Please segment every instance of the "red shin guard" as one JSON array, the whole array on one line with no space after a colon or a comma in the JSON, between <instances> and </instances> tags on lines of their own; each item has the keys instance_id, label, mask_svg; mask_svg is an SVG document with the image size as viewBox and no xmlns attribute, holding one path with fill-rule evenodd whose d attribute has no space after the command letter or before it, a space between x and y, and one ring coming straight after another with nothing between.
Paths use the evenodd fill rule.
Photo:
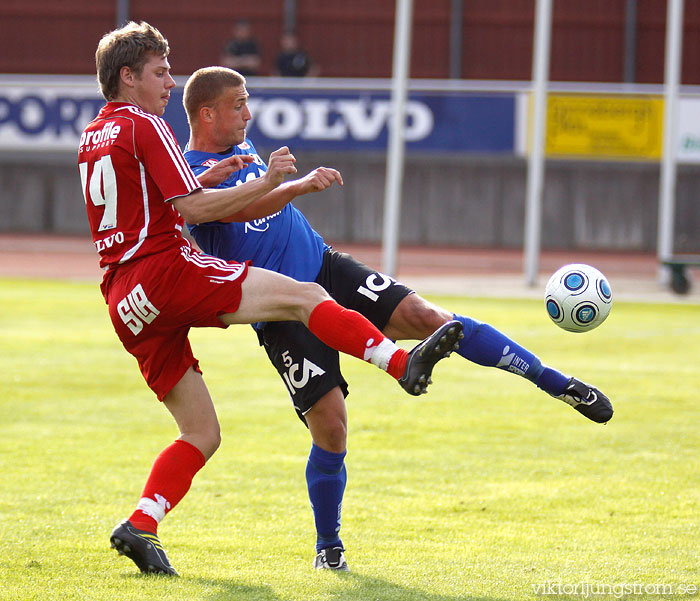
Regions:
<instances>
[{"instance_id":1,"label":"red shin guard","mask_svg":"<svg viewBox=\"0 0 700 601\"><path fill-rule=\"evenodd\" d=\"M391 358L386 371L397 380L403 376L408 358L408 352L403 349L399 349Z\"/></svg>"},{"instance_id":2,"label":"red shin guard","mask_svg":"<svg viewBox=\"0 0 700 601\"><path fill-rule=\"evenodd\" d=\"M194 476L205 464L205 459L202 453L193 445L183 440L176 440L159 454L153 465L137 509L132 514L129 518L134 527L157 534L158 522L183 498L189 489Z\"/></svg>"},{"instance_id":3,"label":"red shin guard","mask_svg":"<svg viewBox=\"0 0 700 601\"><path fill-rule=\"evenodd\" d=\"M368 349L375 347L386 338L378 329L361 315L355 311L344 308L332 300L327 300L316 306L311 313L308 326L309 330L327 345L339 351L363 360L367 360Z\"/></svg>"}]
</instances>

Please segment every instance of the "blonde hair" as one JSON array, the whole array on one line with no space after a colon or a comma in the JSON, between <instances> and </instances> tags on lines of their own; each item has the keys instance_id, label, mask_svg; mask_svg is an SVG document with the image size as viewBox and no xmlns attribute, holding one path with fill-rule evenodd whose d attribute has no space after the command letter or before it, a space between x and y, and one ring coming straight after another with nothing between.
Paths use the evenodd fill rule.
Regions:
<instances>
[{"instance_id":1,"label":"blonde hair","mask_svg":"<svg viewBox=\"0 0 700 601\"><path fill-rule=\"evenodd\" d=\"M200 69L194 72L188 80L184 88L183 102L190 127L195 122L201 107L212 106L225 90L232 87L238 87L245 85L246 81L243 75L229 68L214 66Z\"/></svg>"},{"instance_id":2,"label":"blonde hair","mask_svg":"<svg viewBox=\"0 0 700 601\"><path fill-rule=\"evenodd\" d=\"M120 28L107 33L101 39L95 53L97 78L102 94L107 101L113 100L119 93L120 69L126 65L139 76L150 55L167 57L170 51L167 39L154 27L144 22L137 23L132 21Z\"/></svg>"}]
</instances>

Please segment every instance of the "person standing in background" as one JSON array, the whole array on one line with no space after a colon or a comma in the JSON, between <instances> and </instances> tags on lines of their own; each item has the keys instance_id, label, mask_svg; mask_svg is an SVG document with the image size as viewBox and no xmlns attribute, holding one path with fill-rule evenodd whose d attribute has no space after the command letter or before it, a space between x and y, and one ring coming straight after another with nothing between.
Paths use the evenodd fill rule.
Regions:
<instances>
[{"instance_id":1,"label":"person standing in background","mask_svg":"<svg viewBox=\"0 0 700 601\"><path fill-rule=\"evenodd\" d=\"M285 31L280 40L280 50L276 60L276 74L285 77L291 77L318 76L319 70L318 66L313 63L309 54L300 46L298 36L292 31Z\"/></svg>"},{"instance_id":2,"label":"person standing in background","mask_svg":"<svg viewBox=\"0 0 700 601\"><path fill-rule=\"evenodd\" d=\"M232 32L232 37L225 43L221 58L222 65L233 69L247 76L254 76L260 74L261 60L258 41L253 34L252 26L249 20L245 19L240 19L234 24Z\"/></svg>"}]
</instances>

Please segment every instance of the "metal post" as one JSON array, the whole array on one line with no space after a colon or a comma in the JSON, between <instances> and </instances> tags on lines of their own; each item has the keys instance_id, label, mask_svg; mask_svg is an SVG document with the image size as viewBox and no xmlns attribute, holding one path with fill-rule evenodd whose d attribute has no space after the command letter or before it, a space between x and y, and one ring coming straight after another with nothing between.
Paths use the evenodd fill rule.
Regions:
<instances>
[{"instance_id":1,"label":"metal post","mask_svg":"<svg viewBox=\"0 0 700 601\"><path fill-rule=\"evenodd\" d=\"M450 29L450 45L449 68L449 77L453 79L460 79L462 76L462 42L463 32L462 28L463 14L463 0L452 0L451 6Z\"/></svg>"},{"instance_id":2,"label":"metal post","mask_svg":"<svg viewBox=\"0 0 700 601\"><path fill-rule=\"evenodd\" d=\"M403 172L404 167L406 104L408 72L410 51L413 0L396 0L395 33L393 59L391 102L391 117L389 121L389 133L383 231L382 266L383 272L392 276L396 274Z\"/></svg>"},{"instance_id":3,"label":"metal post","mask_svg":"<svg viewBox=\"0 0 700 601\"><path fill-rule=\"evenodd\" d=\"M678 111L678 100L682 54L683 0L669 0L667 12L664 88L664 99L663 151L661 167L657 253L660 261L668 259L672 256L674 245L675 200L676 184L676 146ZM662 282L667 281L669 276L668 269L661 268L659 275Z\"/></svg>"},{"instance_id":4,"label":"metal post","mask_svg":"<svg viewBox=\"0 0 700 601\"><path fill-rule=\"evenodd\" d=\"M284 5L284 30L287 31L295 32L297 27L296 8L297 3L296 0L285 0Z\"/></svg>"},{"instance_id":5,"label":"metal post","mask_svg":"<svg viewBox=\"0 0 700 601\"><path fill-rule=\"evenodd\" d=\"M627 0L626 4L625 15L624 40L623 75L623 81L626 83L634 83L636 79L636 51L637 39L636 35L637 21L637 0Z\"/></svg>"},{"instance_id":6,"label":"metal post","mask_svg":"<svg viewBox=\"0 0 700 601\"><path fill-rule=\"evenodd\" d=\"M541 230L542 198L544 173L544 148L546 121L547 86L549 75L549 64L551 29L552 0L536 0L535 32L533 54L533 101L531 146L528 159L527 190L525 220L524 267L526 283L532 287L536 284L539 265Z\"/></svg>"},{"instance_id":7,"label":"metal post","mask_svg":"<svg viewBox=\"0 0 700 601\"><path fill-rule=\"evenodd\" d=\"M119 28L126 24L130 19L129 12L130 14L130 4L129 0L116 0L116 28Z\"/></svg>"}]
</instances>

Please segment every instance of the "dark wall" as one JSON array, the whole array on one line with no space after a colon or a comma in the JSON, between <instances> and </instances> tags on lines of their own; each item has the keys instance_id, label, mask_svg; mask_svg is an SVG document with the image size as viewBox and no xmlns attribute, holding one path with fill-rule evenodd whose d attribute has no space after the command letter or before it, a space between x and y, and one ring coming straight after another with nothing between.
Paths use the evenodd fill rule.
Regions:
<instances>
[{"instance_id":1,"label":"dark wall","mask_svg":"<svg viewBox=\"0 0 700 601\"><path fill-rule=\"evenodd\" d=\"M405 244L499 248L521 248L523 243L526 161L513 158L407 157L399 240ZM544 191L542 243L544 248L656 251L659 165L648 163L632 164L549 161L547 165ZM19 158L0 160L0 232L46 232L89 235L77 168L72 155L61 155L36 164ZM312 224L330 241L373 242L381 241L386 159L382 155L297 153L300 175L320 165L336 167L342 172L345 185L297 199L294 203L306 214ZM700 167L681 166L678 173L675 252L700 254L700 213L697 209L697 191L700 186Z\"/></svg>"},{"instance_id":2,"label":"dark wall","mask_svg":"<svg viewBox=\"0 0 700 601\"><path fill-rule=\"evenodd\" d=\"M90 74L94 72L94 52L100 36L115 27L116 0L31 0L4 0L0 5L0 73ZM391 73L395 0L296 0L299 38L320 66L322 77L388 77ZM165 34L172 46L171 62L176 73L187 74L200 67L219 62L219 53L236 18L250 18L262 48L263 74L270 74L284 22L284 0L238 3L227 0L153 2L149 0L130 0L130 18L149 21ZM561 81L622 82L623 78L625 17L627 0L555 0L553 16L551 80ZM534 0L465 0L462 9L462 79L531 79ZM432 0L428 2L415 2L411 76L422 78L445 78L449 76L449 29L452 0ZM641 83L662 83L663 77L666 4L663 0L637 0L636 47L636 82ZM700 2L685 2L682 84L700 84Z\"/></svg>"}]
</instances>

